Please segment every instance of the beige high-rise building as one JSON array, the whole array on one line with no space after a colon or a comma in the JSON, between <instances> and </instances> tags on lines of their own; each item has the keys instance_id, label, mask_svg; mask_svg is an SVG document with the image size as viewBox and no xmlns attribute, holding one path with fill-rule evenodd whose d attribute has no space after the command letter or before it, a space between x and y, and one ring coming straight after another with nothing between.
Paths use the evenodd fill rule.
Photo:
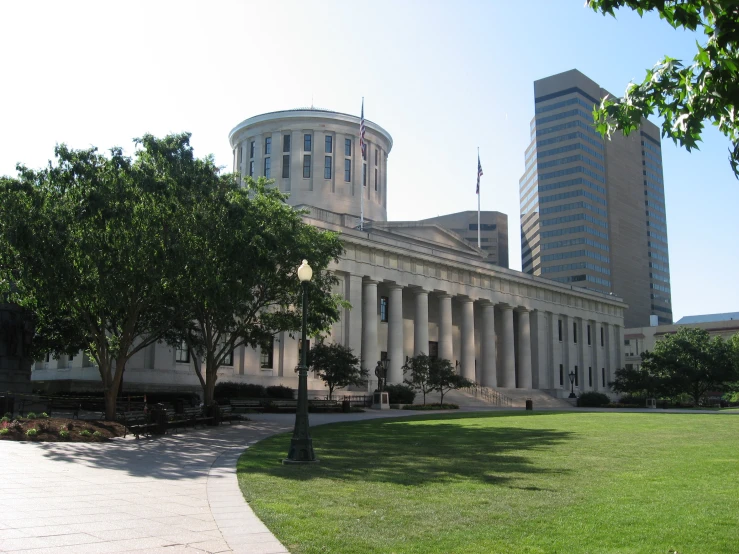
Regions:
<instances>
[{"instance_id":1,"label":"beige high-rise building","mask_svg":"<svg viewBox=\"0 0 739 554\"><path fill-rule=\"evenodd\" d=\"M487 255L486 261L495 265L508 268L509 264L508 247L508 220L507 215L496 211L481 211L480 216L479 231L480 247ZM422 220L424 222L435 223L460 235L470 244L474 246L478 246L478 213L474 211L465 211Z\"/></svg>"},{"instance_id":2,"label":"beige high-rise building","mask_svg":"<svg viewBox=\"0 0 739 554\"><path fill-rule=\"evenodd\" d=\"M627 327L649 326L650 315L656 315L660 324L672 324L672 316L666 216L660 135L657 126L644 119L639 130L626 137L619 133L606 141L593 129L592 110L608 92L576 69L534 81L535 115L531 122L531 142L525 153L525 171L520 180L522 267L524 272L577 286L617 295L628 304L624 322Z\"/></svg>"}]
</instances>

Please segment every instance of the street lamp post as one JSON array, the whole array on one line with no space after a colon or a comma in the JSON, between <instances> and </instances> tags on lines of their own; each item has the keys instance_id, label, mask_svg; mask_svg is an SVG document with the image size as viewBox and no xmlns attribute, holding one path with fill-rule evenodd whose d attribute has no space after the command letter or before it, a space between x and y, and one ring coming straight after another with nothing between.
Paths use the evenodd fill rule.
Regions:
<instances>
[{"instance_id":1,"label":"street lamp post","mask_svg":"<svg viewBox=\"0 0 739 554\"><path fill-rule=\"evenodd\" d=\"M298 277L301 283L302 289L302 339L301 358L299 368L299 381L297 409L294 430L288 455L282 462L286 464L301 463L314 463L318 461L313 450L312 441L309 430L307 387L307 320L308 284L312 277L312 269L304 259L302 264L298 269Z\"/></svg>"},{"instance_id":2,"label":"street lamp post","mask_svg":"<svg viewBox=\"0 0 739 554\"><path fill-rule=\"evenodd\" d=\"M568 375L571 383L571 393L568 398L577 398L577 397L574 392L574 386L575 374L572 370Z\"/></svg>"}]
</instances>

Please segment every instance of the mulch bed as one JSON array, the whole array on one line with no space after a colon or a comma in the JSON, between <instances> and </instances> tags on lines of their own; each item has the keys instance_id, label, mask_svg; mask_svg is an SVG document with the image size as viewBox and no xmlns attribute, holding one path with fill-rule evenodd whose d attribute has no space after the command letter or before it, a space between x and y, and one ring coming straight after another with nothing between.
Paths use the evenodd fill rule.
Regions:
<instances>
[{"instance_id":1,"label":"mulch bed","mask_svg":"<svg viewBox=\"0 0 739 554\"><path fill-rule=\"evenodd\" d=\"M43 442L103 442L113 437L124 436L124 426L116 422L93 420L83 420L53 417L30 419L15 416L12 420L0 422L0 429L8 429L8 433L0 434L0 440ZM37 429L37 436L29 436L26 432L30 429ZM60 434L61 429L68 432L69 436L64 438ZM89 436L81 433L89 430Z\"/></svg>"}]
</instances>

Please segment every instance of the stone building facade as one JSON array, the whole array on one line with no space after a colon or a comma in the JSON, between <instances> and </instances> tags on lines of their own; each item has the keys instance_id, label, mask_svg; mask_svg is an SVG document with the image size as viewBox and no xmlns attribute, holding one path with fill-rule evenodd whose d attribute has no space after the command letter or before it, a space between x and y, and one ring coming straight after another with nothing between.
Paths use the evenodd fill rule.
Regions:
<instances>
[{"instance_id":1,"label":"stone building facade","mask_svg":"<svg viewBox=\"0 0 739 554\"><path fill-rule=\"evenodd\" d=\"M341 233L346 252L330 268L340 280L336 290L350 303L325 339L351 347L371 374L378 360L389 358L389 383L402 383L405 358L422 352L451 360L463 375L487 387L546 390L556 396L566 396L570 387L567 373L576 371L578 390L606 390L616 368L621 368L625 303L617 297L564 284L489 264L486 253L457 233L431 221L387 222L387 156L393 144L388 132L368 121L367 172L373 179L365 181L365 225L359 230L359 193L363 182L352 177L365 164L358 149L359 117L316 110L269 113L246 120L230 133L236 169L266 168L264 160L290 135L286 177L270 175L289 196L290 203L308 210L304 220L315 226ZM220 369L221 380L296 386L300 345L297 338L284 333L263 349L241 348L234 352L230 364ZM198 383L185 351L158 343L137 354L127 365L124 388L198 388ZM37 363L33 379L50 384L66 371L66 383L95 385L100 376L83 355L73 359ZM316 175L317 167L347 166L352 172L336 180L334 172ZM308 387L315 392L325 391L323 383L311 374ZM269 161L270 172L283 170ZM316 155L324 159L323 166L315 162ZM310 135L310 151L306 147L306 135ZM373 390L375 383L371 378L367 390ZM330 138L332 154L325 152ZM296 175L295 168L310 168ZM348 150L335 151L337 143ZM257 145L271 145L260 152ZM377 169L377 191L373 182Z\"/></svg>"}]
</instances>

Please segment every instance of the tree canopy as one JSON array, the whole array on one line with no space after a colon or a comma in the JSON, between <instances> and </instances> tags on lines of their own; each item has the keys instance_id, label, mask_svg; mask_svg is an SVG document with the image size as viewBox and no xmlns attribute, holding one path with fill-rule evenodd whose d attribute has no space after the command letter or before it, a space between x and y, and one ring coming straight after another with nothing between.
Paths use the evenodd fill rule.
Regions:
<instances>
[{"instance_id":1,"label":"tree canopy","mask_svg":"<svg viewBox=\"0 0 739 554\"><path fill-rule=\"evenodd\" d=\"M408 359L403 367L404 373L409 374L409 378L403 382L422 393L424 405L426 401L426 395L437 390L440 394L440 401L443 405L443 398L446 393L453 389L463 388L471 386L472 382L456 373L450 361L446 359L434 357L422 353Z\"/></svg>"},{"instance_id":2,"label":"tree canopy","mask_svg":"<svg viewBox=\"0 0 739 554\"><path fill-rule=\"evenodd\" d=\"M605 98L593 113L599 133L610 136L616 129L628 134L638 128L643 118L656 113L663 118L662 136L671 138L689 151L698 147L706 121L715 126L733 142L728 154L733 173L739 178L739 121L736 104L739 96L739 4L734 0L588 0L587 5L597 12L614 16L617 9L627 6L641 15L653 11L674 28L703 32L707 40L703 45L696 43L697 51L691 64L685 65L679 60L666 56L647 71L643 82L629 84L622 98Z\"/></svg>"},{"instance_id":3,"label":"tree canopy","mask_svg":"<svg viewBox=\"0 0 739 554\"><path fill-rule=\"evenodd\" d=\"M343 388L350 385L362 385L367 378L368 371L360 367L359 359L353 354L352 349L339 344L333 343L329 344L323 343L318 343L311 348L308 354L308 366L315 371L320 379L324 381L329 390L329 399L331 399L336 388Z\"/></svg>"}]
</instances>

